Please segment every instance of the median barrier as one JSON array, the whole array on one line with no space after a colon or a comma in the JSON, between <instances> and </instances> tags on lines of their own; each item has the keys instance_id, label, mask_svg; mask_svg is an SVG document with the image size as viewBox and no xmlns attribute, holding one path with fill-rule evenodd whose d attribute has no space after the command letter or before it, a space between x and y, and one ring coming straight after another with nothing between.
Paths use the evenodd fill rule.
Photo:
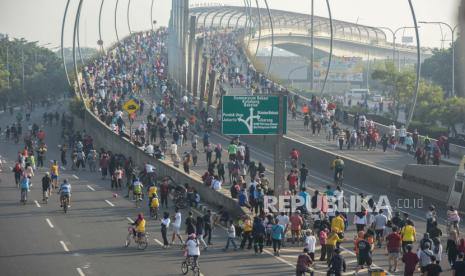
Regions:
<instances>
[{"instance_id":1,"label":"median barrier","mask_svg":"<svg viewBox=\"0 0 465 276\"><path fill-rule=\"evenodd\" d=\"M231 198L227 191L218 192L204 185L199 176L185 174L182 170L170 165L167 161L162 161L150 156L132 143L126 138L119 136L93 114L86 110L85 111L83 120L75 115L76 129L85 129L86 133L91 135L94 141L96 148L102 147L114 153L119 153L132 158L136 166L143 167L147 162L155 166L157 174L161 176L169 176L179 185L187 183L198 191L202 201L216 207L221 206L233 216L239 216L246 214L246 210L239 206L237 200Z\"/></svg>"},{"instance_id":2,"label":"median barrier","mask_svg":"<svg viewBox=\"0 0 465 276\"><path fill-rule=\"evenodd\" d=\"M455 179L455 175L457 171L457 167L453 166L434 166L410 164L405 166L399 186L400 189L410 194L423 196L441 204L447 204Z\"/></svg>"}]
</instances>

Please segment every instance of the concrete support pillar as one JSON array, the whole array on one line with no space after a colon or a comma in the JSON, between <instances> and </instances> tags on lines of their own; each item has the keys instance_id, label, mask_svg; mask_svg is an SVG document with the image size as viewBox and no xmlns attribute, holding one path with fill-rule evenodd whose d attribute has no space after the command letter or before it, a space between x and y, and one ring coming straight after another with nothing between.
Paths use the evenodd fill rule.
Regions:
<instances>
[{"instance_id":1,"label":"concrete support pillar","mask_svg":"<svg viewBox=\"0 0 465 276\"><path fill-rule=\"evenodd\" d=\"M209 87L207 103L207 108L209 109L213 102L214 94L214 92L216 88L217 72L214 70L212 70L209 75Z\"/></svg>"},{"instance_id":2,"label":"concrete support pillar","mask_svg":"<svg viewBox=\"0 0 465 276\"><path fill-rule=\"evenodd\" d=\"M195 50L194 62L193 75L193 89L192 91L193 95L193 99L194 103L196 101L198 97L199 79L200 75L199 73L201 69L200 70L202 56L204 39L203 38L199 38L196 43Z\"/></svg>"},{"instance_id":3,"label":"concrete support pillar","mask_svg":"<svg viewBox=\"0 0 465 276\"><path fill-rule=\"evenodd\" d=\"M187 48L188 53L187 64L187 86L188 94L191 95L193 91L192 78L193 80L193 68L194 50L194 46L196 23L196 16L191 16L190 19L190 25L188 49Z\"/></svg>"},{"instance_id":4,"label":"concrete support pillar","mask_svg":"<svg viewBox=\"0 0 465 276\"><path fill-rule=\"evenodd\" d=\"M208 77L208 72L210 60L209 57L207 57L203 59L202 69L200 82L200 87L199 104L199 108L201 109L203 107L205 98L205 94L207 85Z\"/></svg>"}]
</instances>

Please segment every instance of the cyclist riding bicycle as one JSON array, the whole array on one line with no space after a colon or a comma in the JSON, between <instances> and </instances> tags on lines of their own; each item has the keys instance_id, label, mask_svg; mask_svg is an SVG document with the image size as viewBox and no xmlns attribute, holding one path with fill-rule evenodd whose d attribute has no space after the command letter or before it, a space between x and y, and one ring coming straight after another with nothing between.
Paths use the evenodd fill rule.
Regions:
<instances>
[{"instance_id":1,"label":"cyclist riding bicycle","mask_svg":"<svg viewBox=\"0 0 465 276\"><path fill-rule=\"evenodd\" d=\"M297 149L293 148L290 153L291 163L292 167L295 168L297 167L297 165L300 153L299 153Z\"/></svg>"},{"instance_id":2,"label":"cyclist riding bicycle","mask_svg":"<svg viewBox=\"0 0 465 276\"><path fill-rule=\"evenodd\" d=\"M338 155L332 162L331 167L334 171L334 181L337 182L338 182L338 180L343 178L344 162Z\"/></svg>"},{"instance_id":3,"label":"cyclist riding bicycle","mask_svg":"<svg viewBox=\"0 0 465 276\"><path fill-rule=\"evenodd\" d=\"M151 185L148 189L148 195L149 199L152 199L154 197L158 197L157 192L158 192L158 188L155 185Z\"/></svg>"},{"instance_id":4,"label":"cyclist riding bicycle","mask_svg":"<svg viewBox=\"0 0 465 276\"><path fill-rule=\"evenodd\" d=\"M141 197L142 193L143 185L140 181L137 177L133 183L133 192L134 196L138 201Z\"/></svg>"},{"instance_id":5,"label":"cyclist riding bicycle","mask_svg":"<svg viewBox=\"0 0 465 276\"><path fill-rule=\"evenodd\" d=\"M186 254L186 259L191 258L193 258L194 265L198 267L198 259L200 255L200 250L199 243L196 237L196 234L193 233L188 236L188 239L185 244L186 250L187 256Z\"/></svg>"},{"instance_id":6,"label":"cyclist riding bicycle","mask_svg":"<svg viewBox=\"0 0 465 276\"><path fill-rule=\"evenodd\" d=\"M144 234L145 236L145 226L146 222L144 218L143 213L139 213L137 219L130 225L132 225L136 227L133 227L133 236L135 239L136 235L139 240Z\"/></svg>"},{"instance_id":7,"label":"cyclist riding bicycle","mask_svg":"<svg viewBox=\"0 0 465 276\"><path fill-rule=\"evenodd\" d=\"M60 207L63 207L63 202L66 197L68 200L68 207L70 207L71 195L71 185L72 184L68 183L67 179L64 179L63 183L61 184L58 192L60 195Z\"/></svg>"},{"instance_id":8,"label":"cyclist riding bicycle","mask_svg":"<svg viewBox=\"0 0 465 276\"><path fill-rule=\"evenodd\" d=\"M29 191L30 187L30 179L23 175L20 181L21 195L21 202L25 203L27 200L27 195Z\"/></svg>"}]
</instances>

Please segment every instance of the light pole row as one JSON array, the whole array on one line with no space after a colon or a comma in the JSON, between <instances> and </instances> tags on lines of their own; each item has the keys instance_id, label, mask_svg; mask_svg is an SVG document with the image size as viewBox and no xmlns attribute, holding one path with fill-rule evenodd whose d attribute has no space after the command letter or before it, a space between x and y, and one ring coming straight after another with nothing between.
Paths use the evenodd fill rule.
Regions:
<instances>
[{"instance_id":1,"label":"light pole row","mask_svg":"<svg viewBox=\"0 0 465 276\"><path fill-rule=\"evenodd\" d=\"M452 54L452 74L451 78L452 82L452 87L451 96L454 97L455 95L455 47L454 42L455 44L455 33L458 26L459 25L457 25L453 27L449 24L444 22L430 21L421 21L418 23L425 24L436 24L440 26L443 25L449 28L449 29L451 33L451 37L452 43L451 42Z\"/></svg>"}]
</instances>

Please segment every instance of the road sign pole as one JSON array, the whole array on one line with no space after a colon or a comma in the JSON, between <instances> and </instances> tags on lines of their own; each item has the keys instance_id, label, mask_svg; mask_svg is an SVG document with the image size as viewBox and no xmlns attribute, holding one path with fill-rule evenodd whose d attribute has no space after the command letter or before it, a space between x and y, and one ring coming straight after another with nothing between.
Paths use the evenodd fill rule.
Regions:
<instances>
[{"instance_id":1,"label":"road sign pole","mask_svg":"<svg viewBox=\"0 0 465 276\"><path fill-rule=\"evenodd\" d=\"M280 92L279 99L279 103L278 108L279 116L278 133L276 136L276 141L274 151L274 189L275 195L282 195L284 191L285 175L284 168L283 143L283 136L284 120L287 119L284 114L286 114L284 108L284 95Z\"/></svg>"}]
</instances>

